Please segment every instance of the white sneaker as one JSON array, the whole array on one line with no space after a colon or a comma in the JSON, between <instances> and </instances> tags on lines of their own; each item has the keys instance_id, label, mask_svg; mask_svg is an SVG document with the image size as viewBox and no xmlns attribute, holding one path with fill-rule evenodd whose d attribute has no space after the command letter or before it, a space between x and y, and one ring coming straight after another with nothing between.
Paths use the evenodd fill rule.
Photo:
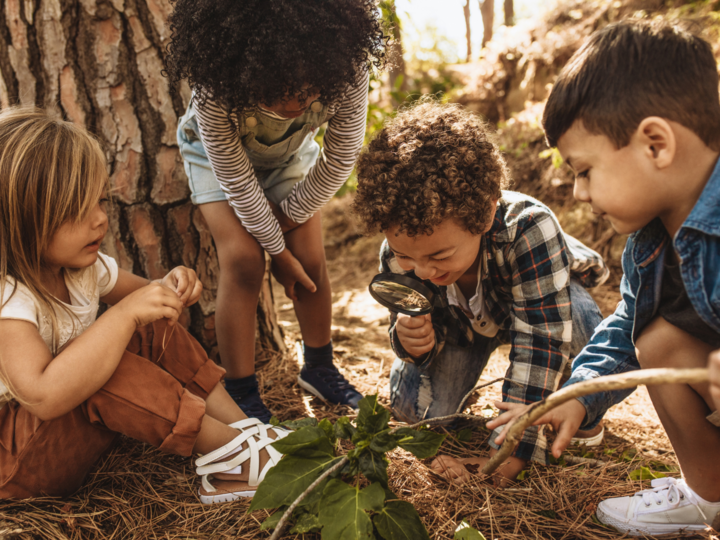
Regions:
<instances>
[{"instance_id":1,"label":"white sneaker","mask_svg":"<svg viewBox=\"0 0 720 540\"><path fill-rule=\"evenodd\" d=\"M684 479L662 478L653 480L651 489L641 491L630 497L613 498L602 501L597 507L597 517L602 522L632 536L675 534L693 531L703 531L712 523L715 516L720 510L720 503L709 503L698 497L686 483Z\"/></svg>"}]
</instances>

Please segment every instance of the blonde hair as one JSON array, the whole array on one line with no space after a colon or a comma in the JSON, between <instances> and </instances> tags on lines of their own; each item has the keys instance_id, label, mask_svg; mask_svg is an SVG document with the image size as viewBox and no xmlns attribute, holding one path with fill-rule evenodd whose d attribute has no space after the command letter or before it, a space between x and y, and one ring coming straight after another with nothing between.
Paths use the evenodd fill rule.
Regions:
<instances>
[{"instance_id":1,"label":"blonde hair","mask_svg":"<svg viewBox=\"0 0 720 540\"><path fill-rule=\"evenodd\" d=\"M105 159L99 143L83 129L63 120L52 118L44 110L24 107L11 107L0 111L0 296L3 300L0 312L20 284L28 288L51 317L53 341L52 353L57 353L58 339L56 309L67 309L48 290L41 277L45 264L43 256L59 228L66 223L79 223L86 217L107 190L108 178ZM6 384L5 369L0 369L0 375ZM5 290L8 285L14 289L6 297Z\"/></svg>"}]
</instances>

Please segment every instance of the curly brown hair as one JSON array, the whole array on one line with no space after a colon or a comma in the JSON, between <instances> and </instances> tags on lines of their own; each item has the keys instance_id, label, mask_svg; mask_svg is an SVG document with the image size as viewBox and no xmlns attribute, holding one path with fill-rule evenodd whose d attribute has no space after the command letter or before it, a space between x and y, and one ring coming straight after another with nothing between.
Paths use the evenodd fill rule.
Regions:
<instances>
[{"instance_id":1,"label":"curly brown hair","mask_svg":"<svg viewBox=\"0 0 720 540\"><path fill-rule=\"evenodd\" d=\"M491 201L501 197L501 190L508 185L508 171L497 145L492 142L488 128L479 117L458 105L441 104L426 98L418 104L401 111L380 130L359 158L357 170L358 186L352 209L359 219L366 235L398 226L400 232L412 236L431 234L440 223L449 218L456 218L472 234L482 234L492 210Z\"/></svg>"}]
</instances>

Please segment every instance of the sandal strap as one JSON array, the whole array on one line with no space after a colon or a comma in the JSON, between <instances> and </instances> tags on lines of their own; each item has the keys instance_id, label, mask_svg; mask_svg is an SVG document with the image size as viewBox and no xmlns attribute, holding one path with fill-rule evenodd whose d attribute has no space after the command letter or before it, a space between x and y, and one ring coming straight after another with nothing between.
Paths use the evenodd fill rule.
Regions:
<instances>
[{"instance_id":1,"label":"sandal strap","mask_svg":"<svg viewBox=\"0 0 720 540\"><path fill-rule=\"evenodd\" d=\"M243 432L234 439L223 446L196 459L196 465L202 466L220 459L232 453L242 446L242 444L252 438L254 434L247 432Z\"/></svg>"},{"instance_id":2,"label":"sandal strap","mask_svg":"<svg viewBox=\"0 0 720 540\"><path fill-rule=\"evenodd\" d=\"M279 462L283 455L270 445L276 441L269 438L260 438L246 431L243 435L247 435L247 440L248 448L242 451L228 461L217 461L200 463L196 460L196 473L201 476L205 476L217 473L238 473L242 472L242 464L249 460L249 471L248 484L252 487L256 486L264 479L265 475L270 468ZM259 470L260 462L260 458L259 453L262 448L266 450L269 459L262 471ZM217 460L222 459L226 455L218 455ZM220 449L213 452L213 454L219 454ZM237 450L240 444L233 449ZM223 449L231 444L230 442Z\"/></svg>"},{"instance_id":3,"label":"sandal strap","mask_svg":"<svg viewBox=\"0 0 720 540\"><path fill-rule=\"evenodd\" d=\"M231 427L237 429L245 433L250 432L262 438L269 438L269 430L276 434L276 440L283 438L290 434L290 431L284 428L262 423L262 421L255 419L246 419L228 425Z\"/></svg>"}]
</instances>

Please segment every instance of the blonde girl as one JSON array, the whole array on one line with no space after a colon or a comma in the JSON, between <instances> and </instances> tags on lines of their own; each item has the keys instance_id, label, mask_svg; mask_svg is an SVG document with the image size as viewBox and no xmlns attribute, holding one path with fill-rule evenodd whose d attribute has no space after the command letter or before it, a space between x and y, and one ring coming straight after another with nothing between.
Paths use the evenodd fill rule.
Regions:
<instances>
[{"instance_id":1,"label":"blonde girl","mask_svg":"<svg viewBox=\"0 0 720 540\"><path fill-rule=\"evenodd\" d=\"M94 463L112 446L119 432L177 455L206 454L195 463L202 482L200 497L205 504L252 495L265 473L280 457L268 444L287 432L266 427L256 420L249 420L219 384L225 371L209 360L200 345L176 322L183 308L196 302L203 288L192 270L176 266L161 280L152 282L120 269L114 260L98 251L109 224L102 203L108 180L104 158L98 143L82 129L33 109L9 108L0 112L0 498L22 498L46 495L65 496L79 488ZM96 317L100 299L111 306L102 316ZM212 468L215 478L206 473Z\"/></svg>"}]
</instances>

